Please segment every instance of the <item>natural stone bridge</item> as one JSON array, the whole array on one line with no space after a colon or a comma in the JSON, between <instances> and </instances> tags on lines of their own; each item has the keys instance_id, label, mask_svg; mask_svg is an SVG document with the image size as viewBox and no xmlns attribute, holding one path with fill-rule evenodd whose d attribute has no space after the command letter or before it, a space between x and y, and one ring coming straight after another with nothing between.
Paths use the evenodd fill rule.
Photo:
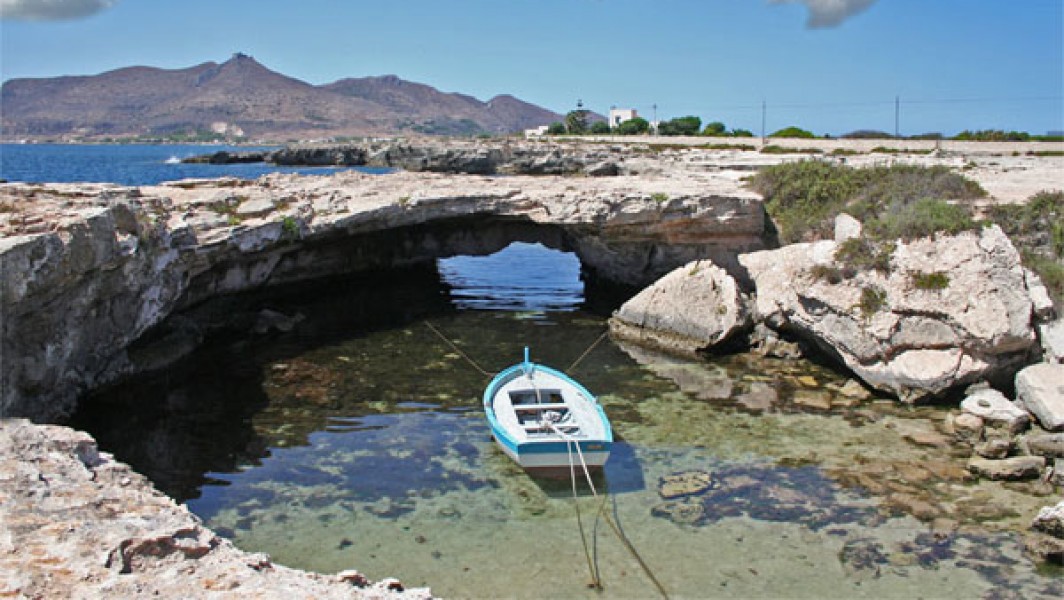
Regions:
<instances>
[{"instance_id":1,"label":"natural stone bridge","mask_svg":"<svg viewBox=\"0 0 1064 600\"><path fill-rule=\"evenodd\" d=\"M731 179L710 173L687 173L682 175L599 178L446 176L422 173L397 173L379 177L352 172L326 177L272 175L253 182L234 180L188 181L138 189L86 184L0 185L0 353L0 416L22 416L45 422L71 414L81 394L117 377L160 365L128 352L131 344L168 316L216 296L324 277L419 265L450 255L491 253L515 241L534 241L578 255L588 278L642 286L694 258L710 258L726 268L737 266L736 254L764 248L765 219L761 200Z\"/></svg>"}]
</instances>

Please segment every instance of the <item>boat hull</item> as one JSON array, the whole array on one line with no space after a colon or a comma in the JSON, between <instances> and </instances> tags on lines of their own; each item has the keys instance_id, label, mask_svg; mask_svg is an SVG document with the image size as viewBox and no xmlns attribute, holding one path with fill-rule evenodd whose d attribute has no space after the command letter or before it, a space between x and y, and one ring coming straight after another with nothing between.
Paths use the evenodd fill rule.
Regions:
<instances>
[{"instance_id":1,"label":"boat hull","mask_svg":"<svg viewBox=\"0 0 1064 600\"><path fill-rule=\"evenodd\" d=\"M526 362L511 367L497 375L487 387L484 394L484 407L494 439L502 451L524 469L535 474L569 474L572 469L582 470L582 464L590 470L602 469L608 459L612 446L612 431L604 411L590 392L563 373L541 365ZM566 397L565 410L580 414L583 425L577 435L562 434L559 429L550 432L540 429L536 435L527 435L513 418L514 407L506 395L509 391L516 398L527 391L512 391L521 377L531 377L530 373L543 378L545 385L561 387L560 394ZM530 411L535 405L519 404L515 407L519 412ZM500 414L495 410L503 411L509 414Z\"/></svg>"}]
</instances>

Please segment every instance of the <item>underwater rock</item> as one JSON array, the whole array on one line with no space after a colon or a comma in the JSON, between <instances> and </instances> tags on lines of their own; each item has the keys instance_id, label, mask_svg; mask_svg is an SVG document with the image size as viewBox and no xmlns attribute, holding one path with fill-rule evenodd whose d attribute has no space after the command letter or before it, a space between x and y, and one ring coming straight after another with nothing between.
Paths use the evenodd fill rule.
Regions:
<instances>
[{"instance_id":1,"label":"underwater rock","mask_svg":"<svg viewBox=\"0 0 1064 600\"><path fill-rule=\"evenodd\" d=\"M1050 434L1034 434L1028 435L1022 439L1021 443L1028 453L1048 457L1059 458L1064 457L1064 433L1054 433Z\"/></svg>"},{"instance_id":2,"label":"underwater rock","mask_svg":"<svg viewBox=\"0 0 1064 600\"><path fill-rule=\"evenodd\" d=\"M976 415L966 412L955 415L952 412L947 415L945 426L946 431L954 436L957 440L972 444L979 442L983 438L984 422L982 418Z\"/></svg>"},{"instance_id":3,"label":"underwater rock","mask_svg":"<svg viewBox=\"0 0 1064 600\"><path fill-rule=\"evenodd\" d=\"M667 475L660 478L658 486L661 497L668 500L686 496L700 494L718 485L711 474L705 471L688 471Z\"/></svg>"},{"instance_id":4,"label":"underwater rock","mask_svg":"<svg viewBox=\"0 0 1064 600\"><path fill-rule=\"evenodd\" d=\"M972 457L968 464L969 471L977 475L993 480L1007 480L1012 481L1038 478L1042 475L1046 461L1044 457L1038 456L1018 456L999 460L990 460L979 457Z\"/></svg>"},{"instance_id":5,"label":"underwater rock","mask_svg":"<svg viewBox=\"0 0 1064 600\"><path fill-rule=\"evenodd\" d=\"M653 516L665 518L677 524L684 525L696 525L700 523L705 516L705 506L699 500L692 498L684 498L679 500L671 500L660 503L651 508L651 513Z\"/></svg>"},{"instance_id":6,"label":"underwater rock","mask_svg":"<svg viewBox=\"0 0 1064 600\"><path fill-rule=\"evenodd\" d=\"M890 563L881 543L869 538L861 538L847 541L839 552L839 560L845 570L852 576L865 577L869 576L877 578L881 575L881 567Z\"/></svg>"},{"instance_id":7,"label":"underwater rock","mask_svg":"<svg viewBox=\"0 0 1064 600\"><path fill-rule=\"evenodd\" d=\"M1012 443L1009 439L999 438L993 438L977 444L973 448L974 452L979 456L988 459L1003 459L1007 457L1012 447Z\"/></svg>"},{"instance_id":8,"label":"underwater rock","mask_svg":"<svg viewBox=\"0 0 1064 600\"><path fill-rule=\"evenodd\" d=\"M753 382L748 391L740 395L736 399L736 403L741 407L752 412L759 413L770 410L778 401L778 393L774 387L766 383L760 382Z\"/></svg>"},{"instance_id":9,"label":"underwater rock","mask_svg":"<svg viewBox=\"0 0 1064 600\"><path fill-rule=\"evenodd\" d=\"M992 388L986 387L980 387L971 392L960 404L962 411L982 418L985 423L993 425L999 424L1004 426L1012 433L1017 433L1026 428L1031 418L1024 409L1010 401L1000 392Z\"/></svg>"}]
</instances>

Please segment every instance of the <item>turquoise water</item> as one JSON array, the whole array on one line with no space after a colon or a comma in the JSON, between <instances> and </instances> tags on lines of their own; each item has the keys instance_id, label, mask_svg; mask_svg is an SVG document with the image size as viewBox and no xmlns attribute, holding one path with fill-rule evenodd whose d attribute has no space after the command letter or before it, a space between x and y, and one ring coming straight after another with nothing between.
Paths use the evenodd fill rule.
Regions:
<instances>
[{"instance_id":1,"label":"turquoise water","mask_svg":"<svg viewBox=\"0 0 1064 600\"><path fill-rule=\"evenodd\" d=\"M585 311L573 256L519 244L491 258L456 258L407 288L378 281L357 282L330 299L268 301L273 309L305 316L292 333L225 335L173 370L92 397L78 421L121 459L127 460L243 549L268 553L280 564L327 573L355 568L375 579L394 575L410 586L430 586L440 597L648 598L660 595L655 579L671 598L1059 597L1064 590L1059 572L1039 572L1022 554L1020 537L1005 528L1010 519L1045 501L965 480L960 457L905 441L905 432L928 431L944 414L936 409L904 409L885 399L854 400L841 392L846 376L805 361L778 361L744 354L705 361L675 360L603 340L571 372L602 401L619 439L606 469L595 481L598 498L582 482L574 501L569 481L531 479L493 445L479 402L487 378L429 329L430 323L485 371L495 372L519 360L526 344L537 361L565 370L603 334L606 317ZM915 515L898 500L912 495L940 509ZM741 400L768 392L770 408L751 413ZM676 479L703 483L676 494L670 482ZM603 584L602 592L587 587L594 572Z\"/></svg>"}]
</instances>

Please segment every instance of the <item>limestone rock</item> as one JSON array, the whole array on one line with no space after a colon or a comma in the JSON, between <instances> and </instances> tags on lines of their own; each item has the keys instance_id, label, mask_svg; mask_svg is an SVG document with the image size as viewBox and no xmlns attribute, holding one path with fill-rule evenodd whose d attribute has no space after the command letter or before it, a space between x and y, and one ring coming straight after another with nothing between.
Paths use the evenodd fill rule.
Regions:
<instances>
[{"instance_id":1,"label":"limestone rock","mask_svg":"<svg viewBox=\"0 0 1064 600\"><path fill-rule=\"evenodd\" d=\"M863 228L861 222L850 215L845 213L841 213L835 217L834 232L834 242L840 243L848 239L856 238L861 236Z\"/></svg>"},{"instance_id":2,"label":"limestone rock","mask_svg":"<svg viewBox=\"0 0 1064 600\"><path fill-rule=\"evenodd\" d=\"M389 591L386 582L371 584L363 580L363 590L351 586L355 581L299 571L274 564L264 555L245 553L204 527L188 509L155 490L146 479L97 449L94 440L87 434L64 427L35 425L23 419L0 420L0 499L0 567L0 589L8 596L35 598L122 598L147 597L175 600L196 596L224 596L235 593L243 597L272 598L430 598L428 589Z\"/></svg>"},{"instance_id":3,"label":"limestone rock","mask_svg":"<svg viewBox=\"0 0 1064 600\"><path fill-rule=\"evenodd\" d=\"M968 464L968 470L974 474L994 480L1014 480L1035 479L1041 476L1046 462L1044 457L1038 456L1020 456L999 460L991 460L979 457L973 457Z\"/></svg>"},{"instance_id":4,"label":"limestone rock","mask_svg":"<svg viewBox=\"0 0 1064 600\"><path fill-rule=\"evenodd\" d=\"M1036 559L1040 561L1049 562L1060 565L1064 565L1064 540L1038 532L1030 532L1024 539L1024 549Z\"/></svg>"},{"instance_id":5,"label":"limestone rock","mask_svg":"<svg viewBox=\"0 0 1064 600\"><path fill-rule=\"evenodd\" d=\"M732 337L749 324L749 316L735 280L726 272L709 261L696 261L674 270L624 304L610 320L611 336L669 351L688 354L714 346Z\"/></svg>"},{"instance_id":6,"label":"limestone rock","mask_svg":"<svg viewBox=\"0 0 1064 600\"><path fill-rule=\"evenodd\" d=\"M960 403L962 411L979 417L986 423L1003 425L1012 433L1016 433L1026 428L1029 422L1029 416L1027 412L1009 400L1000 392L992 388L987 387L975 390Z\"/></svg>"},{"instance_id":7,"label":"limestone rock","mask_svg":"<svg viewBox=\"0 0 1064 600\"><path fill-rule=\"evenodd\" d=\"M1064 431L1064 364L1041 363L1026 367L1017 374L1015 379L1018 399L1037 419L1045 429L1052 431Z\"/></svg>"},{"instance_id":8,"label":"limestone rock","mask_svg":"<svg viewBox=\"0 0 1064 600\"><path fill-rule=\"evenodd\" d=\"M26 416L42 422L69 416L80 394L160 361L135 359L129 354L132 343L174 313L217 296L314 279L419 264L456 254L489 254L530 235L549 246L573 248L583 264L607 281L643 286L697 257L714 256L731 266L736 252L764 247L764 215L759 198L734 180L707 173L678 172L666 180L624 177L603 178L481 177L399 172L384 177L348 172L319 177L273 174L255 180L189 180L136 188L91 184L2 184L0 204L16 206L25 219L11 220L0 210L0 302L3 308L0 353L0 416ZM423 170L481 169L507 153L516 160L539 161L542 148L481 147L474 143L449 154L445 151L425 156L395 148L396 160L427 161ZM576 162L610 160L608 149L557 151L540 168L561 169ZM312 160L327 164L364 160L356 154L338 156L309 149ZM668 203L651 199L660 192L668 195ZM244 212L238 224L228 213Z\"/></svg>"},{"instance_id":9,"label":"limestone rock","mask_svg":"<svg viewBox=\"0 0 1064 600\"><path fill-rule=\"evenodd\" d=\"M1064 539L1064 501L1060 501L1056 505L1043 507L1038 514L1033 520L1031 525L1032 529L1048 534L1060 539Z\"/></svg>"},{"instance_id":10,"label":"limestone rock","mask_svg":"<svg viewBox=\"0 0 1064 600\"><path fill-rule=\"evenodd\" d=\"M999 460L1007 457L1012 447L1010 440L1001 438L993 438L975 445L974 452L981 457L988 459L992 459Z\"/></svg>"},{"instance_id":11,"label":"limestone rock","mask_svg":"<svg viewBox=\"0 0 1064 600\"><path fill-rule=\"evenodd\" d=\"M747 270L756 287L755 315L771 327L805 338L835 356L866 383L910 402L988 377L1008 375L1024 361L1036 338L1031 324L1032 306L1018 252L996 225L977 231L897 243L887 274L872 270L858 271L854 277L835 282L818 276L818 267L835 268L835 241L794 244L783 248L739 255L739 261ZM944 273L947 283L943 289L920 289L913 285L912 273Z\"/></svg>"},{"instance_id":12,"label":"limestone rock","mask_svg":"<svg viewBox=\"0 0 1064 600\"><path fill-rule=\"evenodd\" d=\"M1064 458L1064 433L1055 433L1051 434L1043 434L1029 435L1024 438L1023 442L1027 450L1030 454L1048 457Z\"/></svg>"},{"instance_id":13,"label":"limestone rock","mask_svg":"<svg viewBox=\"0 0 1064 600\"><path fill-rule=\"evenodd\" d=\"M983 418L967 412L963 412L955 416L951 412L947 417L947 421L946 428L948 433L952 434L956 438L970 444L974 444L982 440L984 428Z\"/></svg>"},{"instance_id":14,"label":"limestone rock","mask_svg":"<svg viewBox=\"0 0 1064 600\"><path fill-rule=\"evenodd\" d=\"M659 482L659 493L663 499L670 500L686 496L697 495L715 487L717 483L711 474L705 471L695 470L671 474L662 477Z\"/></svg>"},{"instance_id":15,"label":"limestone rock","mask_svg":"<svg viewBox=\"0 0 1064 600\"><path fill-rule=\"evenodd\" d=\"M1054 321L1047 323L1040 324L1038 328L1039 338L1044 352L1045 362L1054 363L1064 363L1064 318L1059 318Z\"/></svg>"},{"instance_id":16,"label":"limestone rock","mask_svg":"<svg viewBox=\"0 0 1064 600\"><path fill-rule=\"evenodd\" d=\"M1055 316L1055 311L1053 302L1047 289L1038 274L1029 269L1025 269L1025 282L1031 298L1033 306L1033 312L1036 319L1047 321L1051 319Z\"/></svg>"}]
</instances>

